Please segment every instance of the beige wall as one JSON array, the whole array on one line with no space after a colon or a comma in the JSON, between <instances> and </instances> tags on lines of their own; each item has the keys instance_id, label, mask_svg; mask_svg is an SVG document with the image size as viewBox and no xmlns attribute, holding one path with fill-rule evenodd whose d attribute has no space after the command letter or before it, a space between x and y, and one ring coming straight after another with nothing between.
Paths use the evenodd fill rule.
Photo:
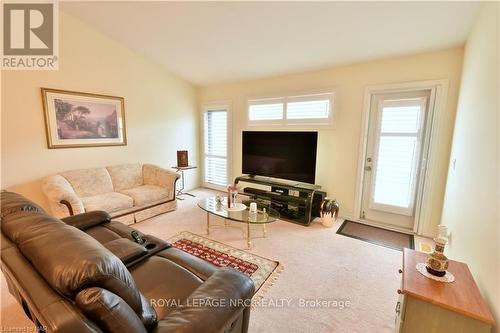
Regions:
<instances>
[{"instance_id":1,"label":"beige wall","mask_svg":"<svg viewBox=\"0 0 500 333\"><path fill-rule=\"evenodd\" d=\"M358 155L360 143L361 120L365 87L369 85L439 79L449 79L447 106L442 115L442 122L437 130L440 134L440 138L435 147L438 158L433 181L435 185L431 200L431 219L424 222L421 229L424 234L432 235L440 219L456 105L462 62L463 48L458 48L443 51L339 67L307 73L205 87L201 89L201 103L219 100L231 100L233 115L232 127L233 141L233 178L241 173L241 133L246 127L246 103L249 97L276 95L288 92L304 92L332 88L336 94L334 116L335 126L333 130L319 130L319 138L316 182L324 187L330 196L338 199L341 204L341 213L344 217L353 215L358 165Z\"/></svg>"},{"instance_id":2,"label":"beige wall","mask_svg":"<svg viewBox=\"0 0 500 333\"><path fill-rule=\"evenodd\" d=\"M60 13L60 67L58 71L2 71L2 102L2 157L2 187L17 191L44 205L45 201L40 189L40 177L68 169L95 167L128 162L147 162L169 167L176 164L176 149L187 149L192 159L198 157L198 130L199 120L197 107L198 89L190 84L167 72L159 66L147 62L144 58L68 15ZM128 146L112 147L57 149L47 149L40 87L46 87L121 96L125 97L125 112ZM198 183L198 172L188 174L188 187L195 187Z\"/></svg>"},{"instance_id":3,"label":"beige wall","mask_svg":"<svg viewBox=\"0 0 500 333\"><path fill-rule=\"evenodd\" d=\"M449 257L466 262L469 266L483 294L496 316L497 324L500 319L499 296L500 263L499 250L499 225L500 221L499 208L499 106L499 8L498 3L490 3L483 8L466 44L462 79L446 191L442 220L451 230L451 240L448 252Z\"/></svg>"}]
</instances>

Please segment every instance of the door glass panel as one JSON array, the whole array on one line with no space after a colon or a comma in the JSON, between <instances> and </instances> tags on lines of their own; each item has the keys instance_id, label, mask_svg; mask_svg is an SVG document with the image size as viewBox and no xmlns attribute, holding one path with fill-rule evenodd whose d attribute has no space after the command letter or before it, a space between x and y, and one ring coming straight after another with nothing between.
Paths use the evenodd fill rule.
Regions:
<instances>
[{"instance_id":1,"label":"door glass panel","mask_svg":"<svg viewBox=\"0 0 500 333\"><path fill-rule=\"evenodd\" d=\"M414 106L384 106L382 115L381 128L381 133L416 133L419 129L420 119L420 108L419 104Z\"/></svg>"},{"instance_id":2,"label":"door glass panel","mask_svg":"<svg viewBox=\"0 0 500 333\"><path fill-rule=\"evenodd\" d=\"M374 199L374 203L409 208L412 202L412 189L414 185L414 178L417 140L415 137L381 136L378 151L378 160L376 168Z\"/></svg>"},{"instance_id":3,"label":"door glass panel","mask_svg":"<svg viewBox=\"0 0 500 333\"><path fill-rule=\"evenodd\" d=\"M373 208L388 211L393 211L388 207L395 207L401 212L411 215L413 207L415 190L417 179L417 170L419 155L420 137L423 109L422 99L408 99L404 100L384 100L380 106L378 119L379 123L378 142L376 149L376 157L372 193Z\"/></svg>"}]
</instances>

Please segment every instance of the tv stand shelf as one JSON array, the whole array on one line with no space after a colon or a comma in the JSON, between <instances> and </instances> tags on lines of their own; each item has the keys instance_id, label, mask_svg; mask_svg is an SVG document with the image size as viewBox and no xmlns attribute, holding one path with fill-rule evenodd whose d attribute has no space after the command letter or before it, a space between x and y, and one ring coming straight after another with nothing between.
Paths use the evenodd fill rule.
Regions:
<instances>
[{"instance_id":1,"label":"tv stand shelf","mask_svg":"<svg viewBox=\"0 0 500 333\"><path fill-rule=\"evenodd\" d=\"M243 188L243 193L248 196L252 197L257 201L267 203L280 213L280 218L284 220L303 225L309 225L314 217L319 217L319 211L322 200L326 197L326 193L318 190L322 187L318 185L279 180L267 177L251 176L243 176L235 178L235 185L241 182L262 185L270 187L270 191L259 188L247 187Z\"/></svg>"},{"instance_id":2,"label":"tv stand shelf","mask_svg":"<svg viewBox=\"0 0 500 333\"><path fill-rule=\"evenodd\" d=\"M273 186L282 186L291 188L295 189L296 188L313 191L321 189L321 186L319 185L310 184L293 181L280 180L273 178L269 177L255 176L240 176L235 179L235 181L243 181L248 183L252 183Z\"/></svg>"},{"instance_id":3,"label":"tv stand shelf","mask_svg":"<svg viewBox=\"0 0 500 333\"><path fill-rule=\"evenodd\" d=\"M269 198L273 200L285 203L289 202L292 203L306 205L308 199L305 197L300 197L282 194L277 192L268 191L254 188L245 188L244 191L245 194L250 194L254 196L266 198Z\"/></svg>"}]
</instances>

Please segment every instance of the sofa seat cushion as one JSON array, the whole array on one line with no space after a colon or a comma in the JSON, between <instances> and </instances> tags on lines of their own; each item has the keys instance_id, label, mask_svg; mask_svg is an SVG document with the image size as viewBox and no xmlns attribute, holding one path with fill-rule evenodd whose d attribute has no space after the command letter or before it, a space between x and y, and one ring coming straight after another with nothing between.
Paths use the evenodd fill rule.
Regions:
<instances>
[{"instance_id":1,"label":"sofa seat cushion","mask_svg":"<svg viewBox=\"0 0 500 333\"><path fill-rule=\"evenodd\" d=\"M146 298L150 300L153 307L157 314L157 319L163 319L181 303L196 289L204 282L185 268L165 258L153 256L129 268L132 276L134 279L139 290Z\"/></svg>"},{"instance_id":2,"label":"sofa seat cushion","mask_svg":"<svg viewBox=\"0 0 500 333\"><path fill-rule=\"evenodd\" d=\"M133 207L134 203L133 199L131 197L121 193L115 192L111 192L88 197L81 198L86 211L103 210L107 212L112 212Z\"/></svg>"},{"instance_id":3,"label":"sofa seat cushion","mask_svg":"<svg viewBox=\"0 0 500 333\"><path fill-rule=\"evenodd\" d=\"M158 201L169 198L169 190L163 187L158 186L154 185L144 185L133 188L129 189L120 191L122 193L132 198L135 206L142 206Z\"/></svg>"}]
</instances>

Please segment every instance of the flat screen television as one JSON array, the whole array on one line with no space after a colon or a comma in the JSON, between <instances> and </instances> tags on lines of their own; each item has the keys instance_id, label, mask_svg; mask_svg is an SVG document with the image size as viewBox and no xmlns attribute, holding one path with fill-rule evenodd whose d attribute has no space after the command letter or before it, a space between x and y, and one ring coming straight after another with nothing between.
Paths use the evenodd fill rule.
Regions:
<instances>
[{"instance_id":1,"label":"flat screen television","mask_svg":"<svg viewBox=\"0 0 500 333\"><path fill-rule=\"evenodd\" d=\"M242 173L257 176L265 176L301 182L315 184L315 179L317 144L318 133L314 132L250 131L243 131L242 144L243 155L242 160Z\"/></svg>"}]
</instances>

